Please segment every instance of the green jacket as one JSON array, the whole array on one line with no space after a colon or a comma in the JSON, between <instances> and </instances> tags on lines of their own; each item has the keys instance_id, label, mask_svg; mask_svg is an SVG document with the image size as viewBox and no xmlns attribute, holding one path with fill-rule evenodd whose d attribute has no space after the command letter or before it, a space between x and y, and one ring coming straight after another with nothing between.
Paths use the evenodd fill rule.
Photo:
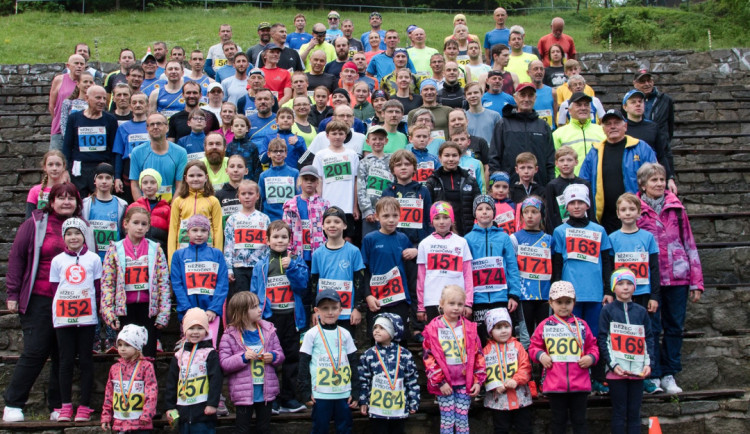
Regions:
<instances>
[{"instance_id":1,"label":"green jacket","mask_svg":"<svg viewBox=\"0 0 750 434\"><path fill-rule=\"evenodd\" d=\"M560 127L553 132L553 138L554 146L556 151L562 146L571 146L576 152L578 156L575 171L577 177L581 167L588 151L592 148L594 144L604 141L606 137L601 126L593 123L588 118L582 126L579 120L571 119L569 123L564 126ZM560 174L559 170L556 167L555 171L556 177Z\"/></svg>"}]
</instances>

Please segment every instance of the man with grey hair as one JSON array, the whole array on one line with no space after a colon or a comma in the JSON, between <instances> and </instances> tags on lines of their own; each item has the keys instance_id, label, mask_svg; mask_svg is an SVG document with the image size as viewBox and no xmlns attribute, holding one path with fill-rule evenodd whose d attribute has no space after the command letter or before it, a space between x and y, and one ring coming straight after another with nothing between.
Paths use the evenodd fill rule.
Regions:
<instances>
[{"instance_id":1,"label":"man with grey hair","mask_svg":"<svg viewBox=\"0 0 750 434\"><path fill-rule=\"evenodd\" d=\"M511 51L509 61L507 66L505 69L511 72L516 73L519 79L519 83L531 82L531 79L528 74L528 66L531 61L539 59L533 54L524 51L524 43L525 33L524 28L518 25L515 25L510 28L510 35L509 42Z\"/></svg>"},{"instance_id":2,"label":"man with grey hair","mask_svg":"<svg viewBox=\"0 0 750 434\"><path fill-rule=\"evenodd\" d=\"M360 52L365 52L364 48L360 40L353 36L354 29L354 25L351 19L345 19L342 21L342 25L341 29L343 33L345 38L347 38L349 45L349 58L353 57L355 53Z\"/></svg>"},{"instance_id":3,"label":"man with grey hair","mask_svg":"<svg viewBox=\"0 0 750 434\"><path fill-rule=\"evenodd\" d=\"M349 126L350 130L345 139L343 146L354 151L361 157L366 139L365 135L354 131L353 127L354 121L354 111L349 105L341 104L335 107L332 120L337 120L345 123ZM330 144L325 131L321 130L313 140L308 148L308 152L315 154L323 149L327 149ZM301 159L307 158L307 153Z\"/></svg>"},{"instance_id":4,"label":"man with grey hair","mask_svg":"<svg viewBox=\"0 0 750 434\"><path fill-rule=\"evenodd\" d=\"M69 57L66 65L68 72L55 76L51 84L49 97L48 108L49 113L52 118L50 134L50 150L61 150L63 146L63 139L60 122L62 102L70 96L76 87L79 79L86 66L86 62L84 57L78 54L74 54Z\"/></svg>"}]
</instances>

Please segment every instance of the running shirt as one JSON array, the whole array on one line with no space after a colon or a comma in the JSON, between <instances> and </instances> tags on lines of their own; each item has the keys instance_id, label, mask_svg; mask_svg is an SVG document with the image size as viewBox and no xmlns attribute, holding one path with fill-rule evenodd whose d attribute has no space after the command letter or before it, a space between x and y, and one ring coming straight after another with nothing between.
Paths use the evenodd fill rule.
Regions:
<instances>
[{"instance_id":1,"label":"running shirt","mask_svg":"<svg viewBox=\"0 0 750 434\"><path fill-rule=\"evenodd\" d=\"M157 111L165 116L168 121L170 117L185 109L185 101L182 95L182 89L180 88L177 92L171 93L167 91L166 84L158 89Z\"/></svg>"},{"instance_id":2,"label":"running shirt","mask_svg":"<svg viewBox=\"0 0 750 434\"><path fill-rule=\"evenodd\" d=\"M349 242L345 242L344 246L335 250L328 248L325 244L319 247L312 255L311 274L319 276L317 292L326 289L333 289L341 296L342 312L338 320L349 320L353 308L354 294L353 282L354 274L365 268L360 251Z\"/></svg>"},{"instance_id":3,"label":"running shirt","mask_svg":"<svg viewBox=\"0 0 750 434\"><path fill-rule=\"evenodd\" d=\"M659 253L659 248L652 233L642 229L640 229L633 233L625 233L619 230L609 235L614 255L614 269L625 267L630 269L636 276L636 288L633 295L637 295L650 294L651 290L650 283L650 270L649 263L650 255Z\"/></svg>"},{"instance_id":4,"label":"running shirt","mask_svg":"<svg viewBox=\"0 0 750 434\"><path fill-rule=\"evenodd\" d=\"M465 261L471 261L473 258L467 242L464 238L456 234L451 233L445 238L441 238L435 232L420 242L418 249L417 264L425 266L425 273L423 302L424 306L438 306L442 290L447 285L454 284L464 288L465 284L463 273L463 265Z\"/></svg>"},{"instance_id":5,"label":"running shirt","mask_svg":"<svg viewBox=\"0 0 750 434\"><path fill-rule=\"evenodd\" d=\"M612 248L610 241L603 227L590 221L584 228L575 228L566 222L554 229L553 238L553 254L561 254L563 258L563 265L562 280L571 282L576 289L576 302L601 302L603 297L602 263L601 258L602 253Z\"/></svg>"}]
</instances>

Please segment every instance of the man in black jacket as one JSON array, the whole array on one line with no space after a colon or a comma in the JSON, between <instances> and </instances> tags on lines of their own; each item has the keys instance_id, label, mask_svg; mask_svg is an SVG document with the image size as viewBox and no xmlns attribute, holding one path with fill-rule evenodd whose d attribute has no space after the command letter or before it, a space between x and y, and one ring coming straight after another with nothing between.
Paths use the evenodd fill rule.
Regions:
<instances>
[{"instance_id":1,"label":"man in black jacket","mask_svg":"<svg viewBox=\"0 0 750 434\"><path fill-rule=\"evenodd\" d=\"M626 115L627 125L627 130L626 134L641 140L649 144L654 151L660 164L664 165L667 175L667 179L674 182L674 171L667 153L668 133L666 129L662 129L654 122L644 118L643 114L645 109L645 96L640 90L632 89L623 97L623 110Z\"/></svg>"},{"instance_id":2,"label":"man in black jacket","mask_svg":"<svg viewBox=\"0 0 750 434\"><path fill-rule=\"evenodd\" d=\"M540 119L533 108L536 98L536 89L532 83L522 83L517 87L514 97L516 105L507 104L503 109L503 117L495 126L490 146L489 165L491 174L497 171L505 171L511 175L511 185L518 180L518 176L515 172L516 156L522 152L531 152L537 157L539 169L534 180L543 187L554 178L554 156L555 150L553 142L551 129L544 120Z\"/></svg>"}]
</instances>

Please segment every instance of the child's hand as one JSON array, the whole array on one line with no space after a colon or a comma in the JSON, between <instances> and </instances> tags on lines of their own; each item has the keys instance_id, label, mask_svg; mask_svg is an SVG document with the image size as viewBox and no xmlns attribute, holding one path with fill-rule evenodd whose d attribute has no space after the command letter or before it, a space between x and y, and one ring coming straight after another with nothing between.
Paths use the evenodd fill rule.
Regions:
<instances>
[{"instance_id":1,"label":"child's hand","mask_svg":"<svg viewBox=\"0 0 750 434\"><path fill-rule=\"evenodd\" d=\"M649 300L647 310L650 313L655 313L657 310L659 305L658 301L654 300Z\"/></svg>"},{"instance_id":2,"label":"child's hand","mask_svg":"<svg viewBox=\"0 0 750 434\"><path fill-rule=\"evenodd\" d=\"M372 312L376 312L380 310L380 303L374 296L370 295L366 296L366 301L368 305L369 310Z\"/></svg>"},{"instance_id":3,"label":"child's hand","mask_svg":"<svg viewBox=\"0 0 750 434\"><path fill-rule=\"evenodd\" d=\"M441 393L445 396L448 396L452 394L453 390L451 386L449 384L445 383L440 388Z\"/></svg>"},{"instance_id":4,"label":"child's hand","mask_svg":"<svg viewBox=\"0 0 750 434\"><path fill-rule=\"evenodd\" d=\"M411 260L417 257L418 251L416 248L407 248L409 249L405 249L402 253L402 258L405 260Z\"/></svg>"},{"instance_id":5,"label":"child's hand","mask_svg":"<svg viewBox=\"0 0 750 434\"><path fill-rule=\"evenodd\" d=\"M215 415L217 410L216 407L210 406L206 406L204 410L204 414L207 415Z\"/></svg>"},{"instance_id":6,"label":"child's hand","mask_svg":"<svg viewBox=\"0 0 750 434\"><path fill-rule=\"evenodd\" d=\"M361 405L360 408L360 412L361 414L366 416L368 413L368 406L366 405Z\"/></svg>"},{"instance_id":7,"label":"child's hand","mask_svg":"<svg viewBox=\"0 0 750 434\"><path fill-rule=\"evenodd\" d=\"M470 390L470 396L472 397L476 397L479 393L481 389L481 385L478 383L474 383Z\"/></svg>"},{"instance_id":8,"label":"child's hand","mask_svg":"<svg viewBox=\"0 0 750 434\"><path fill-rule=\"evenodd\" d=\"M107 431L111 430L110 429L109 424L107 423L102 423L101 426L102 430Z\"/></svg>"},{"instance_id":9,"label":"child's hand","mask_svg":"<svg viewBox=\"0 0 750 434\"><path fill-rule=\"evenodd\" d=\"M170 409L169 411L168 409L165 413L168 421L171 425L173 423L174 419L172 417Z\"/></svg>"},{"instance_id":10,"label":"child's hand","mask_svg":"<svg viewBox=\"0 0 750 434\"><path fill-rule=\"evenodd\" d=\"M365 219L366 221L370 223L374 223L377 222L377 218L375 214L369 214Z\"/></svg>"},{"instance_id":11,"label":"child's hand","mask_svg":"<svg viewBox=\"0 0 750 434\"><path fill-rule=\"evenodd\" d=\"M508 311L510 312L514 312L518 306L518 302L515 299L509 298L507 306Z\"/></svg>"},{"instance_id":12,"label":"child's hand","mask_svg":"<svg viewBox=\"0 0 750 434\"><path fill-rule=\"evenodd\" d=\"M281 261L281 265L284 269L288 268L290 263L291 263L291 252L287 252L287 254Z\"/></svg>"},{"instance_id":13,"label":"child's hand","mask_svg":"<svg viewBox=\"0 0 750 434\"><path fill-rule=\"evenodd\" d=\"M210 310L206 310L206 312L208 319L209 323L213 322L216 319L217 315L216 313Z\"/></svg>"},{"instance_id":14,"label":"child's hand","mask_svg":"<svg viewBox=\"0 0 750 434\"><path fill-rule=\"evenodd\" d=\"M613 296L609 295L605 295L603 298L602 303L602 305L605 305L613 302Z\"/></svg>"},{"instance_id":15,"label":"child's hand","mask_svg":"<svg viewBox=\"0 0 750 434\"><path fill-rule=\"evenodd\" d=\"M643 370L640 375L640 377L644 378L648 378L651 372L651 370L650 366L645 366Z\"/></svg>"},{"instance_id":16,"label":"child's hand","mask_svg":"<svg viewBox=\"0 0 750 434\"><path fill-rule=\"evenodd\" d=\"M551 358L547 353L543 354L539 357L539 361L543 366L544 368L549 369L552 367L552 360Z\"/></svg>"},{"instance_id":17,"label":"child's hand","mask_svg":"<svg viewBox=\"0 0 750 434\"><path fill-rule=\"evenodd\" d=\"M496 398L499 398L499 395L505 393L506 389L505 390L505 385L501 383L497 388L493 389L493 392L497 395Z\"/></svg>"},{"instance_id":18,"label":"child's hand","mask_svg":"<svg viewBox=\"0 0 750 434\"><path fill-rule=\"evenodd\" d=\"M265 364L269 364L273 362L273 354L271 353L263 353L262 357L263 361Z\"/></svg>"},{"instance_id":19,"label":"child's hand","mask_svg":"<svg viewBox=\"0 0 750 434\"><path fill-rule=\"evenodd\" d=\"M507 389L516 389L517 385L517 383L516 381L512 379L509 379L505 381L504 386Z\"/></svg>"},{"instance_id":20,"label":"child's hand","mask_svg":"<svg viewBox=\"0 0 750 434\"><path fill-rule=\"evenodd\" d=\"M249 361L253 360L257 358L257 356L256 352L251 349L247 348L244 354L245 358L245 360Z\"/></svg>"},{"instance_id":21,"label":"child's hand","mask_svg":"<svg viewBox=\"0 0 750 434\"><path fill-rule=\"evenodd\" d=\"M314 397L311 396L309 401L305 402L306 406L311 407L315 405L315 401Z\"/></svg>"},{"instance_id":22,"label":"child's hand","mask_svg":"<svg viewBox=\"0 0 750 434\"><path fill-rule=\"evenodd\" d=\"M350 321L351 325L357 326L361 321L362 317L360 312L356 309L352 309L352 311Z\"/></svg>"},{"instance_id":23,"label":"child's hand","mask_svg":"<svg viewBox=\"0 0 750 434\"><path fill-rule=\"evenodd\" d=\"M618 365L616 366L615 366L614 370L613 370L616 375L621 376L625 376L627 373L623 368Z\"/></svg>"},{"instance_id":24,"label":"child's hand","mask_svg":"<svg viewBox=\"0 0 750 434\"><path fill-rule=\"evenodd\" d=\"M589 355L587 355L579 359L578 364L582 369L587 369L591 366L593 365L594 360L593 356Z\"/></svg>"},{"instance_id":25,"label":"child's hand","mask_svg":"<svg viewBox=\"0 0 750 434\"><path fill-rule=\"evenodd\" d=\"M417 312L417 317L418 321L422 322L426 322L427 318L426 312Z\"/></svg>"},{"instance_id":26,"label":"child's hand","mask_svg":"<svg viewBox=\"0 0 750 434\"><path fill-rule=\"evenodd\" d=\"M290 145L294 145L296 144L298 140L298 136L296 134L293 136L289 137L288 142Z\"/></svg>"},{"instance_id":27,"label":"child's hand","mask_svg":"<svg viewBox=\"0 0 750 434\"><path fill-rule=\"evenodd\" d=\"M346 402L348 403L350 408L355 409L357 408L358 404L358 400L353 398L351 395Z\"/></svg>"},{"instance_id":28,"label":"child's hand","mask_svg":"<svg viewBox=\"0 0 750 434\"><path fill-rule=\"evenodd\" d=\"M311 325L312 327L316 327L318 323L318 315L316 314L311 316Z\"/></svg>"},{"instance_id":29,"label":"child's hand","mask_svg":"<svg viewBox=\"0 0 750 434\"><path fill-rule=\"evenodd\" d=\"M230 283L234 283L235 281L235 277L233 273L229 273L228 276L229 281Z\"/></svg>"}]
</instances>

